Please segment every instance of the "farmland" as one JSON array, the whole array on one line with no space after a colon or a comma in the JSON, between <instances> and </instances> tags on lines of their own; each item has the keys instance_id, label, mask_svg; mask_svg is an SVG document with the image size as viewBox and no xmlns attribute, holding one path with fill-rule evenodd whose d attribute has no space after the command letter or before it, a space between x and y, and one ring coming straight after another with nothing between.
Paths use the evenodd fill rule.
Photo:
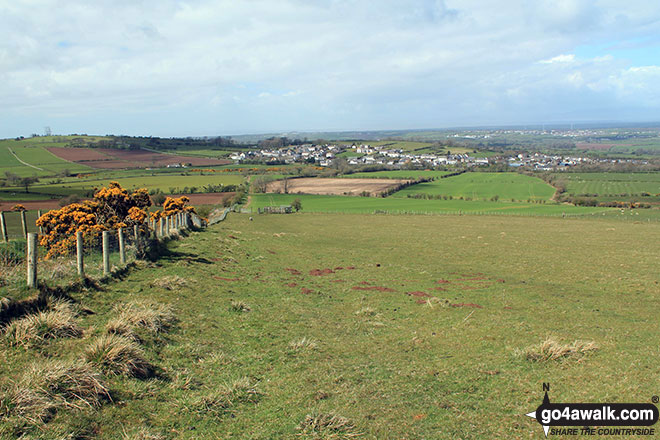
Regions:
<instances>
[{"instance_id":1,"label":"farmland","mask_svg":"<svg viewBox=\"0 0 660 440\"><path fill-rule=\"evenodd\" d=\"M600 201L622 201L645 202L653 204L660 204L660 173L564 173L556 175L557 180L563 182L566 188L566 194L570 196L591 198Z\"/></svg>"},{"instance_id":2,"label":"farmland","mask_svg":"<svg viewBox=\"0 0 660 440\"><path fill-rule=\"evenodd\" d=\"M269 193L282 193L287 192L295 194L299 193L304 194L339 195L346 195L350 196L364 194L375 196L406 182L405 180L387 179L363 179L297 178L299 179L280 180L268 183L266 190Z\"/></svg>"},{"instance_id":3,"label":"farmland","mask_svg":"<svg viewBox=\"0 0 660 440\"><path fill-rule=\"evenodd\" d=\"M302 202L303 210L307 212L367 213L412 213L465 214L490 213L494 215L528 215L549 216L603 214L614 210L610 208L591 208L557 204L540 204L500 201L496 202L468 200L433 200L389 197L385 198L375 197L359 197L283 194L253 194L251 198L250 206L255 212L258 207L290 205L293 200L298 199Z\"/></svg>"},{"instance_id":4,"label":"farmland","mask_svg":"<svg viewBox=\"0 0 660 440\"><path fill-rule=\"evenodd\" d=\"M460 175L410 186L394 194L393 197L407 197L418 194L424 194L436 196L441 195L451 196L455 198L469 198L475 200L489 199L496 196L506 200L514 199L518 201L527 200L549 200L555 192L554 188L537 178L514 173L465 173Z\"/></svg>"},{"instance_id":5,"label":"farmland","mask_svg":"<svg viewBox=\"0 0 660 440\"><path fill-rule=\"evenodd\" d=\"M118 169L137 168L160 167L182 163L188 163L194 166L208 166L225 165L232 162L222 159L217 159L205 157L191 156L186 156L174 154L167 154L149 150L129 150L102 148L72 148L52 147L47 150L60 158L67 160L94 168L105 169Z\"/></svg>"},{"instance_id":6,"label":"farmland","mask_svg":"<svg viewBox=\"0 0 660 440\"><path fill-rule=\"evenodd\" d=\"M65 171L74 172L85 172L91 169L84 165L74 163L60 158L51 153L45 148L39 144L29 144L24 142L6 141L0 141L0 175L9 172L21 176L43 176L54 175Z\"/></svg>"},{"instance_id":7,"label":"farmland","mask_svg":"<svg viewBox=\"0 0 660 440\"><path fill-rule=\"evenodd\" d=\"M550 382L552 400L577 402L642 401L658 381L659 352L648 348L660 329L654 314L660 305L657 293L660 225L573 219L306 214L258 216L250 222L247 215L232 214L227 221L170 245L170 251L156 264L129 271L122 279L105 285L101 291L72 293L74 299L91 312L76 318L85 331L84 337L48 340L37 349L0 345L0 378L19 377L35 363L47 364L52 357L63 361L80 359L116 313L115 306L146 298L172 307L178 320L168 332L143 339L145 356L161 373L147 380L111 375L102 375L114 398L97 408L63 409L43 428L24 428L43 439L59 439L70 433L105 440L139 433L144 438L192 439L197 438L320 438L305 430L306 415L334 415L347 420L339 434L353 433L357 439L434 438L536 438L542 436L540 425L523 415L542 403L542 382ZM526 352L550 337L559 342L589 341L595 349L587 354L557 360L533 361ZM175 291L160 287L155 281L174 276L184 281ZM14 418L0 419L0 431L6 434L19 427ZM229 401L217 400L228 394L235 397Z\"/></svg>"}]
</instances>

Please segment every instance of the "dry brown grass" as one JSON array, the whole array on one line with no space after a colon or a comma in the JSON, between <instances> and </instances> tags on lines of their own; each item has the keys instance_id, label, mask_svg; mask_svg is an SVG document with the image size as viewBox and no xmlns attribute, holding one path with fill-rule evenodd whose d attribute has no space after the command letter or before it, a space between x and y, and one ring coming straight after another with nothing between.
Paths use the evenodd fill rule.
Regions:
<instances>
[{"instance_id":1,"label":"dry brown grass","mask_svg":"<svg viewBox=\"0 0 660 440\"><path fill-rule=\"evenodd\" d=\"M139 378L146 378L151 377L154 373L154 366L146 360L143 350L134 341L121 336L113 335L102 335L93 342L88 348L85 353L86 360L109 374L116 375L121 375Z\"/></svg>"},{"instance_id":2,"label":"dry brown grass","mask_svg":"<svg viewBox=\"0 0 660 440\"><path fill-rule=\"evenodd\" d=\"M248 312L252 309L251 308L248 304L242 301L231 301L231 303L230 310L236 312Z\"/></svg>"},{"instance_id":3,"label":"dry brown grass","mask_svg":"<svg viewBox=\"0 0 660 440\"><path fill-rule=\"evenodd\" d=\"M155 433L146 428L147 427L142 427L138 429L130 432L123 431L121 439L126 440L165 440L166 438L165 436L159 433Z\"/></svg>"},{"instance_id":4,"label":"dry brown grass","mask_svg":"<svg viewBox=\"0 0 660 440\"><path fill-rule=\"evenodd\" d=\"M152 281L151 284L152 287L158 287L167 290L176 290L182 288L187 287L189 283L183 278L176 275L171 275L173 276L168 276Z\"/></svg>"},{"instance_id":5,"label":"dry brown grass","mask_svg":"<svg viewBox=\"0 0 660 440\"><path fill-rule=\"evenodd\" d=\"M7 416L13 416L33 424L47 422L60 408L71 408L75 409L94 408L100 406L103 401L110 398L108 390L100 375L91 368L90 364L58 361L49 361L31 365L23 374L21 378L8 390L4 394L0 400L0 414Z\"/></svg>"},{"instance_id":6,"label":"dry brown grass","mask_svg":"<svg viewBox=\"0 0 660 440\"><path fill-rule=\"evenodd\" d=\"M221 416L229 412L234 405L241 403L257 403L262 395L255 385L248 377L244 377L227 384L223 385L194 402L192 409L196 412L203 414L211 414L217 416Z\"/></svg>"},{"instance_id":7,"label":"dry brown grass","mask_svg":"<svg viewBox=\"0 0 660 440\"><path fill-rule=\"evenodd\" d=\"M317 344L315 340L303 336L303 338L291 341L289 344L289 349L296 351L309 351L317 349Z\"/></svg>"},{"instance_id":8,"label":"dry brown grass","mask_svg":"<svg viewBox=\"0 0 660 440\"><path fill-rule=\"evenodd\" d=\"M70 303L62 301L53 302L51 310L44 311L29 315L11 322L4 330L4 336L10 345L21 345L26 347L38 345L48 340L58 338L73 338L82 336L82 329L77 325L74 311Z\"/></svg>"},{"instance_id":9,"label":"dry brown grass","mask_svg":"<svg viewBox=\"0 0 660 440\"><path fill-rule=\"evenodd\" d=\"M362 307L362 308L356 311L354 315L359 316L372 317L377 315L377 313L373 308L369 307Z\"/></svg>"},{"instance_id":10,"label":"dry brown grass","mask_svg":"<svg viewBox=\"0 0 660 440\"><path fill-rule=\"evenodd\" d=\"M317 414L308 414L298 427L300 437L307 439L322 440L340 440L360 438L362 435L355 426L349 419L333 414L315 413Z\"/></svg>"},{"instance_id":11,"label":"dry brown grass","mask_svg":"<svg viewBox=\"0 0 660 440\"><path fill-rule=\"evenodd\" d=\"M107 323L106 330L109 334L115 334L122 335L136 340L135 329L143 329L153 334L168 330L176 321L176 316L171 306L148 300L138 300L120 305L115 308L119 315Z\"/></svg>"},{"instance_id":12,"label":"dry brown grass","mask_svg":"<svg viewBox=\"0 0 660 440\"><path fill-rule=\"evenodd\" d=\"M518 353L526 359L535 362L543 362L567 359L579 359L591 352L599 348L594 341L579 341L577 340L570 344L562 344L550 336L540 344L527 347Z\"/></svg>"}]
</instances>

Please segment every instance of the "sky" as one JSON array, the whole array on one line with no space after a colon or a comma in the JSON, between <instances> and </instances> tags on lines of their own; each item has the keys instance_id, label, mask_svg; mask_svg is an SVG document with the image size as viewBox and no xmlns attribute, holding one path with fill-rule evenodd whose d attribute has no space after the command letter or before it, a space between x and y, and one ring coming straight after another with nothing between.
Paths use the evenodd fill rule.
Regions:
<instances>
[{"instance_id":1,"label":"sky","mask_svg":"<svg viewBox=\"0 0 660 440\"><path fill-rule=\"evenodd\" d=\"M47 125L56 134L82 133L168 136L205 136L287 132L407 129L606 121L636 122L660 121L660 2L641 0L325 0L0 0L0 138L43 133Z\"/></svg>"}]
</instances>

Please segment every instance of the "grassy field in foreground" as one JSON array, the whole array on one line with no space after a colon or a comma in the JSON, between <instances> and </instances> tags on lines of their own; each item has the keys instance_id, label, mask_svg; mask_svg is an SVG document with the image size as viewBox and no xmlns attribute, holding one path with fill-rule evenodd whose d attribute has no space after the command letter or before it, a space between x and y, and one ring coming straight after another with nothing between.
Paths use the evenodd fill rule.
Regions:
<instances>
[{"instance_id":1,"label":"grassy field in foreground","mask_svg":"<svg viewBox=\"0 0 660 440\"><path fill-rule=\"evenodd\" d=\"M75 318L85 332L76 338L48 340L36 348L0 346L0 388L30 372L30 365L81 358L116 313L113 307L144 298L172 306L178 321L170 330L153 335L140 334L146 359L157 367L157 375L147 380L102 374L113 399L96 408L62 409L43 428L30 431L33 438L58 439L73 433L72 438L257 439L425 439L542 438L541 426L523 415L542 403L542 382L550 382L553 402L648 402L659 381L657 339L658 334L660 225L535 218L387 216L309 214L255 216L232 214L227 221L170 245L170 253L156 263L132 271L101 289L72 294L82 306L92 311ZM585 355L546 361L531 361L536 345L551 337L563 345L578 340L593 342L596 348ZM336 432L310 433L309 414L327 422L330 414L345 418ZM15 419L1 418L0 427L7 438L16 428ZM168 287L164 279L179 280Z\"/></svg>"},{"instance_id":2,"label":"grassy field in foreground","mask_svg":"<svg viewBox=\"0 0 660 440\"><path fill-rule=\"evenodd\" d=\"M541 204L501 201L495 202L487 201L447 200L433 200L389 197L385 198L334 196L286 194L253 194L251 198L250 208L256 211L259 207L289 205L294 199L300 199L304 212L373 213L377 211L396 213L481 213L511 215L542 215L560 216L564 213L568 215L584 215L618 213L619 211L612 208L596 208L580 207L564 204Z\"/></svg>"},{"instance_id":3,"label":"grassy field in foreground","mask_svg":"<svg viewBox=\"0 0 660 440\"><path fill-rule=\"evenodd\" d=\"M451 177L413 185L395 193L392 197L406 197L418 194L438 195L468 198L475 200L487 200L496 196L503 200L515 199L516 201L535 200L549 200L555 192L554 188L538 178L515 173L486 173L470 172Z\"/></svg>"}]
</instances>

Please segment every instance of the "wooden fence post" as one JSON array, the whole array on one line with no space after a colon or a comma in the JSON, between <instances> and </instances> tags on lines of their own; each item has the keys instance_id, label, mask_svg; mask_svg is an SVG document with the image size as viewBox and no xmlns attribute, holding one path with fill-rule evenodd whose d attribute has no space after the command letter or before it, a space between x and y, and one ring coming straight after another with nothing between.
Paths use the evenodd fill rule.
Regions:
<instances>
[{"instance_id":1,"label":"wooden fence post","mask_svg":"<svg viewBox=\"0 0 660 440\"><path fill-rule=\"evenodd\" d=\"M28 288L35 288L37 285L37 256L38 252L37 245L37 233L29 233L27 237L27 284Z\"/></svg>"},{"instance_id":2,"label":"wooden fence post","mask_svg":"<svg viewBox=\"0 0 660 440\"><path fill-rule=\"evenodd\" d=\"M4 212L0 211L0 229L1 229L0 233L2 234L2 238L5 243L8 242L8 236Z\"/></svg>"},{"instance_id":3,"label":"wooden fence post","mask_svg":"<svg viewBox=\"0 0 660 440\"><path fill-rule=\"evenodd\" d=\"M37 220L44 214L40 208L37 212ZM40 225L38 228L39 235L43 235L43 229Z\"/></svg>"},{"instance_id":4,"label":"wooden fence post","mask_svg":"<svg viewBox=\"0 0 660 440\"><path fill-rule=\"evenodd\" d=\"M103 231L102 236L102 241L103 263L103 272L104 276L110 275L110 268L109 253L110 255L109 231Z\"/></svg>"},{"instance_id":5,"label":"wooden fence post","mask_svg":"<svg viewBox=\"0 0 660 440\"><path fill-rule=\"evenodd\" d=\"M76 241L77 263L77 267L78 275L82 278L84 278L84 260L83 251L84 253L83 244L83 233L79 231L76 234Z\"/></svg>"},{"instance_id":6,"label":"wooden fence post","mask_svg":"<svg viewBox=\"0 0 660 440\"><path fill-rule=\"evenodd\" d=\"M27 234L28 234L27 230L27 226L26 217L25 211L20 211L21 220L23 235L24 238L27 238Z\"/></svg>"},{"instance_id":7,"label":"wooden fence post","mask_svg":"<svg viewBox=\"0 0 660 440\"><path fill-rule=\"evenodd\" d=\"M124 265L126 262L125 241L124 233L124 229L119 227L118 232L119 245L120 259L120 264Z\"/></svg>"}]
</instances>

